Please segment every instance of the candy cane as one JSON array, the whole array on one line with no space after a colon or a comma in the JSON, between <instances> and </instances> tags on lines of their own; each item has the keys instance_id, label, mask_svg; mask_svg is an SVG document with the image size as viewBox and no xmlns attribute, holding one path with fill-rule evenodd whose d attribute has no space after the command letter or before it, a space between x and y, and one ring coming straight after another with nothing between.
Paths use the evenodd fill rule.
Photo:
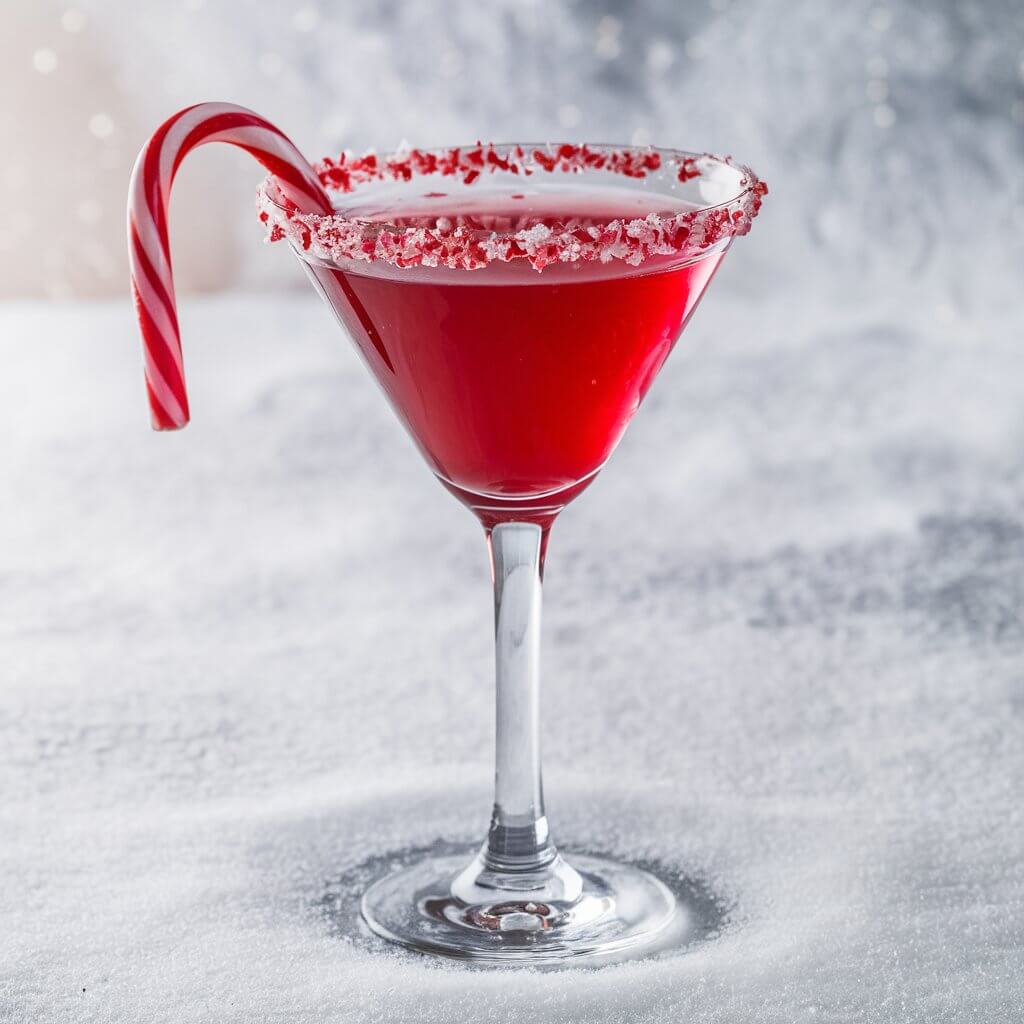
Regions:
<instances>
[{"instance_id":1,"label":"candy cane","mask_svg":"<svg viewBox=\"0 0 1024 1024\"><path fill-rule=\"evenodd\" d=\"M133 294L143 338L146 382L154 429L160 430L179 429L189 422L189 414L167 229L167 206L173 179L184 156L196 146L217 141L239 146L249 152L276 178L283 193L303 213L329 212L332 204L311 167L283 133L249 109L225 103L201 103L174 114L152 136L139 154L130 182L128 217L129 253Z\"/></svg>"}]
</instances>

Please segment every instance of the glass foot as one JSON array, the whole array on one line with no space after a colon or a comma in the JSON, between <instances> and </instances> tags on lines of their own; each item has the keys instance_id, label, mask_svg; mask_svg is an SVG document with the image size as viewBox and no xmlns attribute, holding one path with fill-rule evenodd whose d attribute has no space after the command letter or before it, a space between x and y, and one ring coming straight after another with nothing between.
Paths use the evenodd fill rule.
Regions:
<instances>
[{"instance_id":1,"label":"glass foot","mask_svg":"<svg viewBox=\"0 0 1024 1024\"><path fill-rule=\"evenodd\" d=\"M574 856L571 867L559 856L540 873L501 873L500 879L487 869L481 856L467 866L465 853L428 858L385 877L366 890L361 907L363 917L375 934L414 950L489 964L546 965L569 962L595 965L650 955L685 940L691 924L687 908L658 878L639 868L596 856Z\"/></svg>"}]
</instances>

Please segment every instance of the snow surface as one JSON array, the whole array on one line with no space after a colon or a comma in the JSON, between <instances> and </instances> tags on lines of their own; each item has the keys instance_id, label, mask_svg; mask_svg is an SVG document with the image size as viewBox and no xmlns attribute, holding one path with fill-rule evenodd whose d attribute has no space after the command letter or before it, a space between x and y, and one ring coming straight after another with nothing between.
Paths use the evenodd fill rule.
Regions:
<instances>
[{"instance_id":1,"label":"snow surface","mask_svg":"<svg viewBox=\"0 0 1024 1024\"><path fill-rule=\"evenodd\" d=\"M195 422L181 435L147 430L138 345L130 305L0 307L0 470L6 485L0 507L0 1019L17 1022L612 1021L1018 1021L1024 994L1024 871L1020 801L1024 772L1024 367L1019 310L959 312L921 285L842 301L821 287L760 295L751 283L758 231L739 243L607 471L556 526L547 570L544 650L546 777L552 822L562 845L654 861L703 885L725 918L719 935L685 955L586 972L484 972L395 953L358 933L350 896L359 865L405 847L480 838L488 818L492 712L489 580L478 527L432 478L314 294L186 299L181 311Z\"/></svg>"}]
</instances>

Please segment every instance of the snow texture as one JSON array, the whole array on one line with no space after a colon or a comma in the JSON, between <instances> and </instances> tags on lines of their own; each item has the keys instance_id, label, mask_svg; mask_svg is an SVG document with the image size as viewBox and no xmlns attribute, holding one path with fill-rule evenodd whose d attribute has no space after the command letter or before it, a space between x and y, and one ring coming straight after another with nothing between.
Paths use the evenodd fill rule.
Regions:
<instances>
[{"instance_id":1,"label":"snow texture","mask_svg":"<svg viewBox=\"0 0 1024 1024\"><path fill-rule=\"evenodd\" d=\"M743 298L742 280L758 232L738 244L605 474L556 524L546 581L545 730L549 809L562 844L656 862L695 881L724 918L718 936L682 956L591 971L533 974L475 971L396 954L358 933L350 900L364 862L411 846L481 837L488 816L492 710L489 581L477 524L434 482L316 296L192 299L182 310L195 420L181 435L148 432L130 307L7 307L0 312L2 521L0 763L3 897L1 1018L19 1022L152 1021L1015 1021L1019 1016L1024 922L1020 795L1024 774L1024 409L1019 322L901 323L867 307Z\"/></svg>"}]
</instances>

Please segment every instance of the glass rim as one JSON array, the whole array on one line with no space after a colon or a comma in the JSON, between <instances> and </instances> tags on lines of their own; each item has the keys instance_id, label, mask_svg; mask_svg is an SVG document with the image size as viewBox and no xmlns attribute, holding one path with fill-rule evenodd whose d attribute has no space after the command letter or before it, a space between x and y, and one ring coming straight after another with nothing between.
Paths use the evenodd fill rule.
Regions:
<instances>
[{"instance_id":1,"label":"glass rim","mask_svg":"<svg viewBox=\"0 0 1024 1024\"><path fill-rule=\"evenodd\" d=\"M538 270L549 262L620 258L638 264L650 253L694 256L720 239L746 233L768 188L750 167L724 155L654 146L627 146L605 143L476 143L462 146L399 150L382 156L372 152L360 157L347 152L312 165L329 196L353 195L378 183L399 183L448 177L466 188L501 171L505 182L522 179L524 186L552 179L560 170L578 179L591 175L603 180L652 181L652 196L660 183L667 198L689 182L714 181L728 193L709 202L686 196L687 209L627 218L552 221L557 231L535 225L517 230L461 224L453 229L449 223L415 228L380 217L353 215L337 207L330 213L299 211L284 195L272 174L265 177L258 190L260 217L267 224L272 241L286 236L296 246L332 263L342 260L388 261L397 266L420 265L475 269L493 260L507 261L526 256ZM724 171L734 180L722 181Z\"/></svg>"},{"instance_id":2,"label":"glass rim","mask_svg":"<svg viewBox=\"0 0 1024 1024\"><path fill-rule=\"evenodd\" d=\"M554 156L561 147L568 146L604 153L657 154L665 161L674 159L680 164L687 161L714 163L739 174L739 188L735 194L720 202L696 205L699 212L722 209L740 201L763 183L750 166L737 161L730 155L719 155L707 151L685 150L651 145L637 146L615 143L519 142L495 142L483 144L478 141L473 143L415 149L402 148L380 156L372 149L365 156L374 156L381 165L412 152L439 156L456 151L472 151L477 149L514 150L518 148L530 153L540 150L547 150ZM288 202L276 187L274 176L268 173L261 182L261 188L274 184L274 191L267 196L268 200L283 211L288 210ZM344 215L344 219L356 223L397 230L405 230L404 226L395 225L383 220ZM313 168L323 177L324 169L333 158L322 158L313 164ZM357 191L358 186L346 190L333 188L325 183L327 193L349 195ZM336 210L330 214L308 214L326 219L343 216ZM594 168L594 172L604 172L605 168ZM372 183L368 180L359 183L363 185ZM587 173L582 169L576 173Z\"/></svg>"}]
</instances>

